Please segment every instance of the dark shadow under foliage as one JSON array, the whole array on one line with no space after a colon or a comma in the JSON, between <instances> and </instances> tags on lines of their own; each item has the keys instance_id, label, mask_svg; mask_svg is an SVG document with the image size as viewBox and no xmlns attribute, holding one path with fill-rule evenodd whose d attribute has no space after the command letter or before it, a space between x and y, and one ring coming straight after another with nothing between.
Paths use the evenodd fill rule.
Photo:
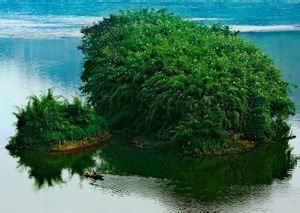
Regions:
<instances>
[{"instance_id":1,"label":"dark shadow under foliage","mask_svg":"<svg viewBox=\"0 0 300 213\"><path fill-rule=\"evenodd\" d=\"M18 159L18 167L23 168L34 181L37 189L54 186L58 184L67 183L75 175L83 176L84 172L95 169L99 173L104 175L104 181L92 181L91 183L105 191L105 190L120 194L125 193L142 193L149 195L149 191L155 191L151 195L156 199L169 198L165 200L175 199L191 198L200 201L215 201L219 199L223 200L230 197L241 199L253 195L264 194L265 187L271 184L276 179L283 180L291 176L290 170L294 169L298 160L291 153L291 149L286 142L279 143L272 145L265 145L261 146L252 152L228 156L202 157L198 158L184 157L178 154L173 154L157 151L139 150L131 145L123 135L115 138L98 150L89 150L84 152L67 154L53 154L45 152L27 151L19 151L11 154ZM164 184L152 185L146 185L149 180ZM231 190L234 186L238 190ZM141 184L144 187L137 187ZM141 179L140 178L144 177L148 179ZM131 180L136 181L132 183ZM130 183L133 184L125 186ZM245 188L249 189L244 191Z\"/></svg>"},{"instance_id":2,"label":"dark shadow under foliage","mask_svg":"<svg viewBox=\"0 0 300 213\"><path fill-rule=\"evenodd\" d=\"M68 171L69 178L76 174L81 176L90 168L94 167L96 163L94 159L92 158L96 151L94 150L90 150L78 153L70 153L66 154L62 153L56 154L45 152L38 152L30 150L11 152L14 157L18 158L18 168L25 168L28 173L29 178L33 178L37 190L47 186L51 187L60 184L66 183L63 174L63 170Z\"/></svg>"},{"instance_id":3,"label":"dark shadow under foliage","mask_svg":"<svg viewBox=\"0 0 300 213\"><path fill-rule=\"evenodd\" d=\"M246 191L232 190L232 187L236 187L241 190L244 186L248 186L248 189L252 187L272 184L275 179L283 180L291 175L290 171L295 168L297 162L297 158L291 154L291 149L286 141L274 144L265 144L260 146L251 152L233 155L194 158L192 157L183 157L182 155L170 154L158 151L140 150L133 147L124 138L120 137L112 140L109 144L101 149L100 156L102 164L98 165L97 171L125 176L137 176L172 181L173 189L177 197L188 197L207 201L213 201L227 196L242 197L250 196L254 191ZM257 188L262 193L262 186Z\"/></svg>"},{"instance_id":4,"label":"dark shadow under foliage","mask_svg":"<svg viewBox=\"0 0 300 213\"><path fill-rule=\"evenodd\" d=\"M16 128L17 126L17 132L15 136L11 138L10 142L7 147L9 149L44 148L68 142L74 142L79 141L85 138L99 135L106 129L106 121L100 116L96 115L92 109L83 103L78 98L74 98L72 102L70 102L63 98L54 96L52 90L48 90L48 93L40 97L34 96L29 97L29 100L26 106L22 108L18 108L18 112L14 114L17 118Z\"/></svg>"},{"instance_id":5,"label":"dark shadow under foliage","mask_svg":"<svg viewBox=\"0 0 300 213\"><path fill-rule=\"evenodd\" d=\"M270 141L277 136L277 132L284 136L289 136L288 117L294 114L294 105L288 96L289 84L281 80L280 72L274 65L270 58L252 44L238 37L236 33L230 31L228 27L217 25L210 26L185 20L164 10L145 10L122 11L117 15L112 15L93 25L82 29L83 36L80 48L85 56L84 71L81 77L84 83L82 90L88 95L88 100L95 108L98 113L109 119L109 123L112 129L126 130L136 136L147 137L154 141L168 141L185 150L194 151L201 151L230 146L230 137L239 140L249 140L257 142Z\"/></svg>"}]
</instances>

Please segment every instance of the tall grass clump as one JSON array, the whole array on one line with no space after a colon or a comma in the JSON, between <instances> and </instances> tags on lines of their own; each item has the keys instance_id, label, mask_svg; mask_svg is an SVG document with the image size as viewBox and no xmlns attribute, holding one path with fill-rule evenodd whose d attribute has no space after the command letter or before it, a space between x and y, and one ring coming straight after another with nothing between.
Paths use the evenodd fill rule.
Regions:
<instances>
[{"instance_id":1,"label":"tall grass clump","mask_svg":"<svg viewBox=\"0 0 300 213\"><path fill-rule=\"evenodd\" d=\"M27 105L18 109L17 113L14 113L17 119L16 126L17 132L15 136L11 138L10 142L7 148L14 149L18 148L41 147L49 147L54 145L63 144L70 141L74 142L99 135L106 129L106 123L104 118L95 114L95 112L78 98L74 98L71 103L62 97L55 96L50 88L47 93L39 97L37 96L30 96Z\"/></svg>"}]
</instances>

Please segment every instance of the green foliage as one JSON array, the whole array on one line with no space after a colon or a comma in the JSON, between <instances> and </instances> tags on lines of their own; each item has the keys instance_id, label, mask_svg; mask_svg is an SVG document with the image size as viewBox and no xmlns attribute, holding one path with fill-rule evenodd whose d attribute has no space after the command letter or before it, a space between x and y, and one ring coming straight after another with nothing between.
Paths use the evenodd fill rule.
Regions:
<instances>
[{"instance_id":1,"label":"green foliage","mask_svg":"<svg viewBox=\"0 0 300 213\"><path fill-rule=\"evenodd\" d=\"M294 114L294 105L288 96L289 84L281 80L280 72L268 57L252 44L238 37L236 32L231 32L228 27L220 25L209 26L184 20L177 16L164 10L145 10L122 11L117 15L113 15L93 25L82 29L83 37L80 48L85 56L84 71L81 77L84 83L82 90L88 95L88 100L95 108L97 112L110 119L111 128L127 130L139 136L155 136L156 140L163 141L169 141L186 150L201 149L205 150L218 146L227 146L229 137L239 135L241 139L248 139L258 141L267 141L276 136L276 132L282 125L286 130L286 122L289 116Z\"/></svg>"},{"instance_id":2,"label":"green foliage","mask_svg":"<svg viewBox=\"0 0 300 213\"><path fill-rule=\"evenodd\" d=\"M77 98L73 98L73 102L69 102L63 98L54 96L53 91L49 89L47 94L40 96L42 97L33 96L29 97L29 100L27 104L24 108L18 108L18 112L14 113L17 118L16 128L17 126L17 134L11 138L8 148L22 147L22 148L34 146L47 147L54 145L61 144L68 141L79 141L86 137L99 135L103 130L104 132L106 126L105 121L102 117L96 115L92 109L83 103Z\"/></svg>"}]
</instances>

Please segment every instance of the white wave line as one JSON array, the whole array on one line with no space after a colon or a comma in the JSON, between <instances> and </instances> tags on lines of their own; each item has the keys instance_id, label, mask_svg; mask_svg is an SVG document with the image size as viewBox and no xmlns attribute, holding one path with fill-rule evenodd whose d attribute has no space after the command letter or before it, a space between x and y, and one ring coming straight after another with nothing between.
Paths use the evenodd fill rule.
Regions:
<instances>
[{"instance_id":1,"label":"white wave line","mask_svg":"<svg viewBox=\"0 0 300 213\"><path fill-rule=\"evenodd\" d=\"M231 20L233 19L226 18L222 18L206 17L196 17L192 18L187 18L184 20L193 21L220 21Z\"/></svg>"},{"instance_id":2,"label":"white wave line","mask_svg":"<svg viewBox=\"0 0 300 213\"><path fill-rule=\"evenodd\" d=\"M98 21L103 20L103 17L89 16L58 16L50 15L42 16L32 15L34 16L26 15L7 15L0 18L0 38L25 38L48 39L67 37L81 37L80 28L83 26L90 25ZM230 29L237 31L244 32L260 32L283 31L300 31L300 25L234 25L230 25ZM208 20L212 21L229 20L227 19L208 17L195 17L186 19L192 21L203 21Z\"/></svg>"},{"instance_id":3,"label":"white wave line","mask_svg":"<svg viewBox=\"0 0 300 213\"><path fill-rule=\"evenodd\" d=\"M266 32L283 31L300 31L300 26L298 25L264 25L266 26L260 25L230 25L230 29L235 31L246 32Z\"/></svg>"}]
</instances>

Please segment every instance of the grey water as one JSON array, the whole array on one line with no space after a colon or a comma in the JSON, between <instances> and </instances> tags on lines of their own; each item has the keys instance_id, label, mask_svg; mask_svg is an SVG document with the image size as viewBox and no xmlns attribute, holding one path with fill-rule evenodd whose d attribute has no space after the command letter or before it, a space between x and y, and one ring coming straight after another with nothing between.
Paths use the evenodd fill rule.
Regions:
<instances>
[{"instance_id":1,"label":"grey water","mask_svg":"<svg viewBox=\"0 0 300 213\"><path fill-rule=\"evenodd\" d=\"M166 8L191 20L212 23L219 22L233 26L242 31L240 36L251 41L261 48L273 59L276 66L281 69L283 79L295 85L300 85L300 32L298 28L300 24L300 1L166 1L83 1L0 1L0 187L0 212L114 212L222 211L223 212L300 212L300 167L298 161L300 150L299 140L300 134L300 87L293 89L290 94L296 104L297 112L295 117L291 118L292 131L297 137L289 142L289 147L273 147L266 150L258 150L242 155L213 158L203 158L195 159L155 152L138 151L122 142L123 138L115 138L109 145L83 153L74 155L53 155L38 153L26 153L17 156L9 154L5 147L15 130L13 125L15 121L13 113L19 105L25 104L27 95L37 94L51 87L58 93L69 97L79 93L82 56L77 47L80 43L80 27L94 22L121 9L143 7ZM82 177L83 172L93 168L104 174L104 181L100 182L87 180Z\"/></svg>"}]
</instances>

